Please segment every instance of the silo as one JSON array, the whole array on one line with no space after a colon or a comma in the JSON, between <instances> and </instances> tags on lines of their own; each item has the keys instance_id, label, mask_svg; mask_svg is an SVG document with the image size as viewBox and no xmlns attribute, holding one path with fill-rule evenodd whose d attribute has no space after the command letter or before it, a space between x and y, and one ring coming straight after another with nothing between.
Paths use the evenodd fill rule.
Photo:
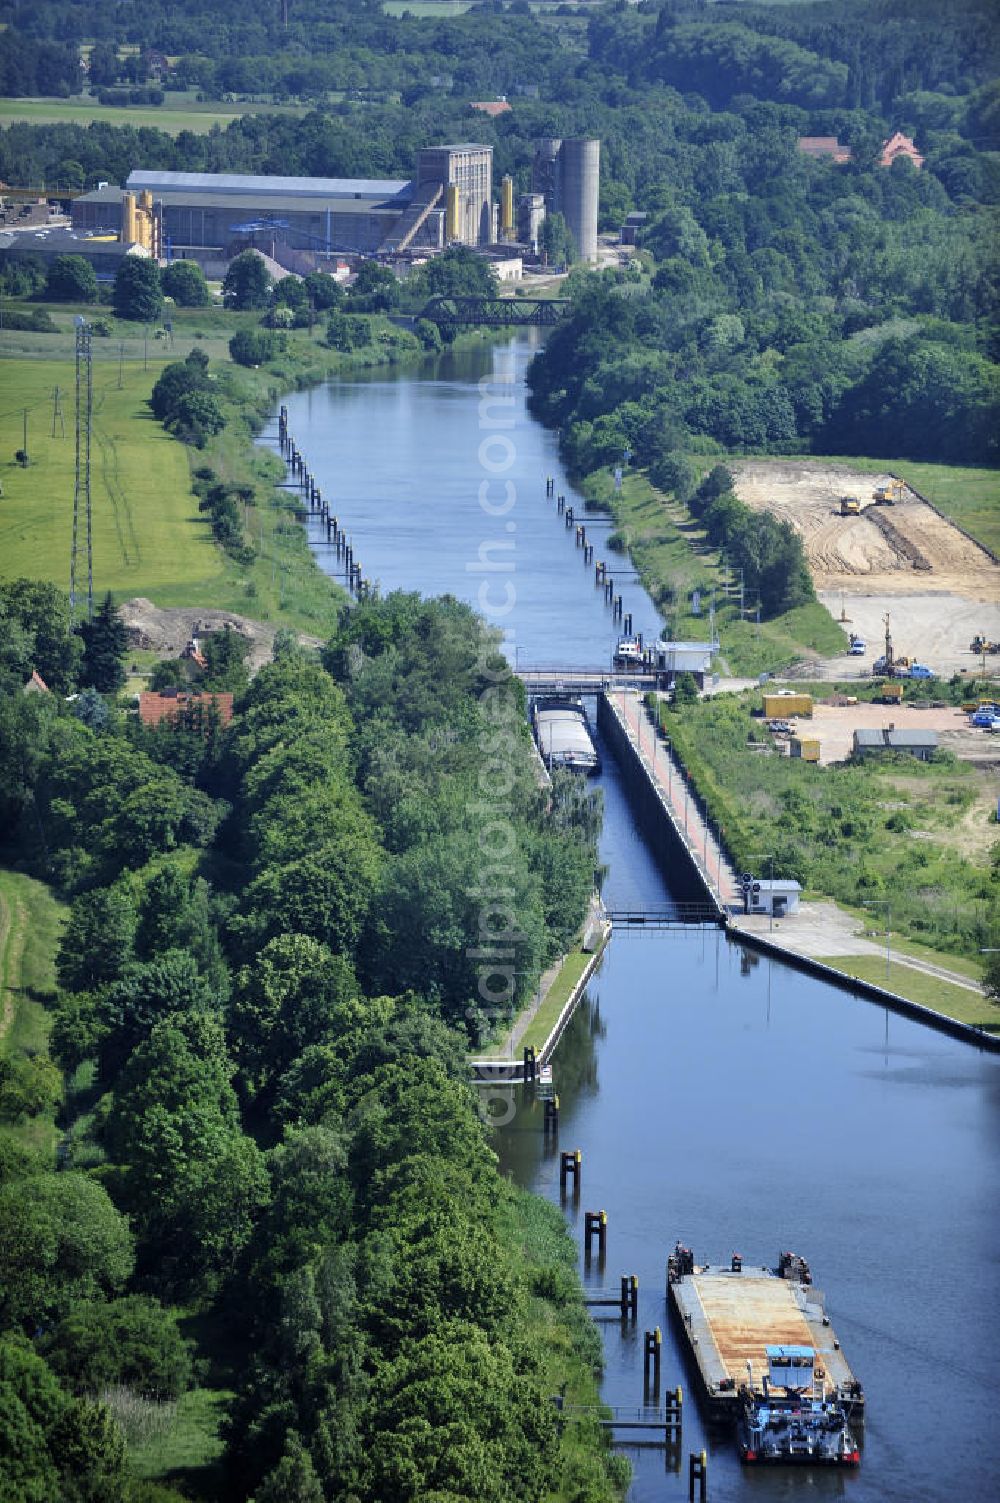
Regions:
<instances>
[{"instance_id":1,"label":"silo","mask_svg":"<svg viewBox=\"0 0 1000 1503\"><path fill-rule=\"evenodd\" d=\"M508 174L501 179L501 211L500 224L501 232L505 239L512 238L515 232L514 202L512 177Z\"/></svg>"},{"instance_id":2,"label":"silo","mask_svg":"<svg viewBox=\"0 0 1000 1503\"><path fill-rule=\"evenodd\" d=\"M446 196L446 235L448 242L458 241L461 237L460 210L460 203L459 190L457 184L451 183L447 185Z\"/></svg>"},{"instance_id":3,"label":"silo","mask_svg":"<svg viewBox=\"0 0 1000 1503\"><path fill-rule=\"evenodd\" d=\"M562 142L561 154L561 207L569 229L573 235L580 259L589 262L596 261L600 162L600 142L596 139L567 139Z\"/></svg>"}]
</instances>

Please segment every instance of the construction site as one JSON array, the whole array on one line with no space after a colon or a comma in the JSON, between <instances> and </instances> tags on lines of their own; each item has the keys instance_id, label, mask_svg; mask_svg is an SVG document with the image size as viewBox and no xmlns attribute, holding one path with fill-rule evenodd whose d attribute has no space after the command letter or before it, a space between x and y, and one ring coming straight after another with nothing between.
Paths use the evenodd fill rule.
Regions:
<instances>
[{"instance_id":1,"label":"construction site","mask_svg":"<svg viewBox=\"0 0 1000 1503\"><path fill-rule=\"evenodd\" d=\"M881 472L863 473L823 462L750 460L733 463L736 495L754 509L766 510L790 524L801 536L817 594L836 620L865 644L864 652L823 665L829 677L870 675L877 659L884 654L885 614L891 612L896 657L926 665L937 675L982 671L984 650L1000 640L1000 566L994 557L909 486L904 478ZM986 653L986 669L1000 671L1000 658Z\"/></svg>"}]
</instances>

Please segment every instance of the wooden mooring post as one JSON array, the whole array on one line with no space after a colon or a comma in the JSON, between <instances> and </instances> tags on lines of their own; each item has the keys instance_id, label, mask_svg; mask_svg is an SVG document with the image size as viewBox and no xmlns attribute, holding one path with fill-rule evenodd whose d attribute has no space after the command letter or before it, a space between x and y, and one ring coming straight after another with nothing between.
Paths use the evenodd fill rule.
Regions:
<instances>
[{"instance_id":1,"label":"wooden mooring post","mask_svg":"<svg viewBox=\"0 0 1000 1503\"><path fill-rule=\"evenodd\" d=\"M682 1436L683 1389L679 1384L675 1389L673 1394L666 1397L665 1404L665 1439L668 1447L676 1447L680 1445Z\"/></svg>"},{"instance_id":2,"label":"wooden mooring post","mask_svg":"<svg viewBox=\"0 0 1000 1503\"><path fill-rule=\"evenodd\" d=\"M535 1046L528 1045L523 1048L523 1078L525 1083L535 1082L537 1075L537 1060Z\"/></svg>"},{"instance_id":3,"label":"wooden mooring post","mask_svg":"<svg viewBox=\"0 0 1000 1503\"><path fill-rule=\"evenodd\" d=\"M543 1131L547 1133L551 1132L555 1133L558 1129L560 1106L558 1094L545 1098L543 1112Z\"/></svg>"},{"instance_id":4,"label":"wooden mooring post","mask_svg":"<svg viewBox=\"0 0 1000 1503\"><path fill-rule=\"evenodd\" d=\"M606 1255L607 1231L607 1216L605 1211L585 1211L584 1226L584 1247L586 1257L590 1258L592 1250L592 1243L596 1239L598 1246L598 1255L603 1259Z\"/></svg>"},{"instance_id":5,"label":"wooden mooring post","mask_svg":"<svg viewBox=\"0 0 1000 1503\"><path fill-rule=\"evenodd\" d=\"M660 1385L661 1369L662 1339L661 1329L657 1326L653 1331L644 1331L644 1388L648 1392L651 1386L658 1395Z\"/></svg>"},{"instance_id":6,"label":"wooden mooring post","mask_svg":"<svg viewBox=\"0 0 1000 1503\"><path fill-rule=\"evenodd\" d=\"M694 1503L696 1486L698 1486L698 1497L699 1503L704 1503L707 1498L707 1453L703 1450L699 1453L689 1453L689 1503Z\"/></svg>"},{"instance_id":7,"label":"wooden mooring post","mask_svg":"<svg viewBox=\"0 0 1000 1503\"><path fill-rule=\"evenodd\" d=\"M569 1178L573 1179L575 1192L579 1192L581 1180L582 1154L581 1150L576 1150L563 1151L560 1156L560 1188L564 1193Z\"/></svg>"},{"instance_id":8,"label":"wooden mooring post","mask_svg":"<svg viewBox=\"0 0 1000 1503\"><path fill-rule=\"evenodd\" d=\"M630 1319L634 1322L637 1320L639 1280L635 1274L621 1277L621 1314L623 1320Z\"/></svg>"}]
</instances>

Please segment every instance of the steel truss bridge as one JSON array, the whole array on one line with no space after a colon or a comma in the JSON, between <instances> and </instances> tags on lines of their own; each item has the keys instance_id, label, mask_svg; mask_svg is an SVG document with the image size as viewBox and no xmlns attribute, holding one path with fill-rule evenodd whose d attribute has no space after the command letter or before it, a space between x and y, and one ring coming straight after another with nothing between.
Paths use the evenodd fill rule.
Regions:
<instances>
[{"instance_id":1,"label":"steel truss bridge","mask_svg":"<svg viewBox=\"0 0 1000 1503\"><path fill-rule=\"evenodd\" d=\"M495 298L475 297L447 297L439 296L427 303L419 316L436 323L441 327L455 327L471 325L490 327L548 327L556 325L568 311L571 303L566 299Z\"/></svg>"}]
</instances>

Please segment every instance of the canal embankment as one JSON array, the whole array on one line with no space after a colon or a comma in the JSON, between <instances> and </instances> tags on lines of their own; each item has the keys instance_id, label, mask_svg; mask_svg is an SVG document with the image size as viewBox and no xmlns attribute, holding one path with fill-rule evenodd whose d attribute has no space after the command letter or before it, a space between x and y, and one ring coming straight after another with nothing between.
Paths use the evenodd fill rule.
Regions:
<instances>
[{"instance_id":1,"label":"canal embankment","mask_svg":"<svg viewBox=\"0 0 1000 1503\"><path fill-rule=\"evenodd\" d=\"M526 1060L530 1059L537 1070L548 1064L588 985L599 965L612 933L612 927L603 912L599 899L594 898L578 943L543 974L532 1002L518 1014L505 1034L478 1054L470 1056L470 1064L475 1080L523 1084L527 1079Z\"/></svg>"}]
</instances>

